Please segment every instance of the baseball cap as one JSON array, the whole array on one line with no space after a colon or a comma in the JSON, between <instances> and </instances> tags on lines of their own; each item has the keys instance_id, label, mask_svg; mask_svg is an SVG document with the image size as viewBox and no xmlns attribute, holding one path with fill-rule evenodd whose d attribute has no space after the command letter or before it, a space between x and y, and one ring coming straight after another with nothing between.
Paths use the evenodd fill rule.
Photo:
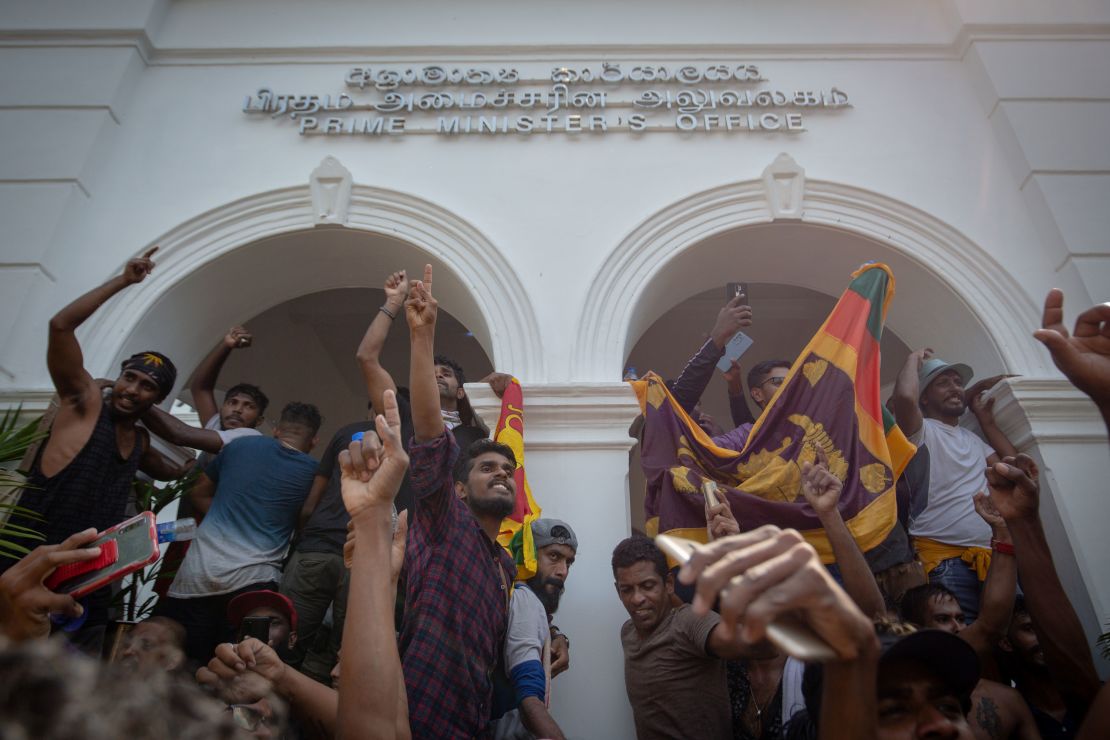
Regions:
<instances>
[{"instance_id":1,"label":"baseball cap","mask_svg":"<svg viewBox=\"0 0 1110 740\"><path fill-rule=\"evenodd\" d=\"M271 608L285 614L290 624L290 629L295 632L297 628L297 613L295 607L290 599L284 595L270 590L262 590L244 593L234 598L228 605L227 618L231 625L237 628L245 617L253 610L263 607Z\"/></svg>"},{"instance_id":2,"label":"baseball cap","mask_svg":"<svg viewBox=\"0 0 1110 740\"><path fill-rule=\"evenodd\" d=\"M959 375L964 386L968 384L973 376L973 370L968 365L960 363L948 363L938 357L932 357L924 362L919 371L919 389L923 392L938 375L948 370L955 370Z\"/></svg>"},{"instance_id":3,"label":"baseball cap","mask_svg":"<svg viewBox=\"0 0 1110 740\"><path fill-rule=\"evenodd\" d=\"M964 700L968 700L980 677L979 659L974 650L967 642L952 633L935 629L924 629L906 635L886 634L880 635L881 650L880 665L888 662L904 660L920 663L929 668L949 686L957 696Z\"/></svg>"},{"instance_id":4,"label":"baseball cap","mask_svg":"<svg viewBox=\"0 0 1110 740\"><path fill-rule=\"evenodd\" d=\"M534 543L537 550L543 547L553 544L560 544L567 545L577 552L578 542L576 537L570 526L561 520L550 518L544 518L533 521L531 525Z\"/></svg>"}]
</instances>

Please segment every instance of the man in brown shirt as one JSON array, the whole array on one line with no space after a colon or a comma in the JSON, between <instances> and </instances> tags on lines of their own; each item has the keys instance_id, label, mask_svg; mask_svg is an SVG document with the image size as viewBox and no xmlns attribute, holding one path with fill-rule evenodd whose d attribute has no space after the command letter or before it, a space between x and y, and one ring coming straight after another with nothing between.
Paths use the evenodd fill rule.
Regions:
<instances>
[{"instance_id":1,"label":"man in brown shirt","mask_svg":"<svg viewBox=\"0 0 1110 740\"><path fill-rule=\"evenodd\" d=\"M612 560L616 589L631 619L622 626L621 637L625 660L626 690L633 709L638 740L687 737L731 738L731 715L723 658L738 657L740 649L735 641L721 639L718 615L711 611L704 617L697 617L687 603L675 607L673 576L668 573L665 557L647 537L632 537L617 544Z\"/></svg>"}]
</instances>

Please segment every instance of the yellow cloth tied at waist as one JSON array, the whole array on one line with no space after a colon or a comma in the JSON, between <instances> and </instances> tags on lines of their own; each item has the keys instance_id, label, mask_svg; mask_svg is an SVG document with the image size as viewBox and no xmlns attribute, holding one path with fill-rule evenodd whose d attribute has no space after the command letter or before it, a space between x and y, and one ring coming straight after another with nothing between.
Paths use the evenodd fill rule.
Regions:
<instances>
[{"instance_id":1,"label":"yellow cloth tied at waist","mask_svg":"<svg viewBox=\"0 0 1110 740\"><path fill-rule=\"evenodd\" d=\"M927 575L944 560L955 558L960 558L970 566L975 572L979 581L984 581L990 566L991 558L991 550L983 547L967 547L956 545L948 545L925 537L915 537L913 541L915 549Z\"/></svg>"}]
</instances>

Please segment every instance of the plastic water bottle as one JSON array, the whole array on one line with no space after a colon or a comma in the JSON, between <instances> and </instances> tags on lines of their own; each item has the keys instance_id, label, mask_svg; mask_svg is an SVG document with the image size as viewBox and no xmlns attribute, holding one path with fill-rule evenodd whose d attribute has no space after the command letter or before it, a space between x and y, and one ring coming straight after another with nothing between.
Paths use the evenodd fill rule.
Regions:
<instances>
[{"instance_id":1,"label":"plastic water bottle","mask_svg":"<svg viewBox=\"0 0 1110 740\"><path fill-rule=\"evenodd\" d=\"M170 522L161 523L157 525L158 541L161 543L190 540L196 536L197 525L195 518L189 517Z\"/></svg>"}]
</instances>

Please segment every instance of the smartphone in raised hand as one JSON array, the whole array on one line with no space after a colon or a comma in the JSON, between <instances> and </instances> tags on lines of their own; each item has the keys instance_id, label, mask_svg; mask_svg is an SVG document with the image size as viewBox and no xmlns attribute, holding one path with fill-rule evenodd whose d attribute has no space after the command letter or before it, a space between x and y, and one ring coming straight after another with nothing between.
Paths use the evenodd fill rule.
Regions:
<instances>
[{"instance_id":1,"label":"smartphone in raised hand","mask_svg":"<svg viewBox=\"0 0 1110 740\"><path fill-rule=\"evenodd\" d=\"M745 296L746 300L750 301L750 295L748 291L748 285L743 282L730 282L726 284L726 301L731 301L739 295Z\"/></svg>"}]
</instances>

